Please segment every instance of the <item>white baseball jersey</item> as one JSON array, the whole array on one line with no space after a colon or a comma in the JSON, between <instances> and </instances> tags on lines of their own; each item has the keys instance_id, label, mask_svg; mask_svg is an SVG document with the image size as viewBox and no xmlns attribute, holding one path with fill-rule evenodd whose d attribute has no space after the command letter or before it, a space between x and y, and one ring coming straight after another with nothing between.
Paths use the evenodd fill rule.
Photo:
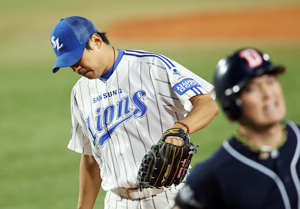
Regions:
<instances>
[{"instance_id":1,"label":"white baseball jersey","mask_svg":"<svg viewBox=\"0 0 300 209\"><path fill-rule=\"evenodd\" d=\"M106 192L117 187L135 187L138 170L143 157L153 144L157 142L166 130L172 127L175 121L183 118L193 107L188 99L198 94L210 94L214 99L214 87L209 83L176 62L162 55L141 51L119 50L119 55L113 67L98 79L88 79L82 76L72 89L71 99L72 133L68 148L80 153L94 156L101 170L102 187Z\"/></svg>"}]
</instances>

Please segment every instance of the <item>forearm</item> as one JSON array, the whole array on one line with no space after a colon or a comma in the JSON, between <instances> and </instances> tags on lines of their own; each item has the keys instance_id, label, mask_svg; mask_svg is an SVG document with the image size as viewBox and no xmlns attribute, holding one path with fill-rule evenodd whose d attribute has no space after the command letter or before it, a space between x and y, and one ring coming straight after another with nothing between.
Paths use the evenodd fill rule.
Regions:
<instances>
[{"instance_id":1,"label":"forearm","mask_svg":"<svg viewBox=\"0 0 300 209\"><path fill-rule=\"evenodd\" d=\"M100 170L98 165L93 156L85 155L83 154L81 158L80 167L80 183L78 203L78 209L92 209L96 200L101 184L102 180L100 176Z\"/></svg>"},{"instance_id":2,"label":"forearm","mask_svg":"<svg viewBox=\"0 0 300 209\"><path fill-rule=\"evenodd\" d=\"M190 130L190 134L191 134L207 126L215 116L219 113L219 109L217 103L212 99L210 95L206 94L202 95L198 95L194 97L193 96L190 100L193 105L193 107L191 111L186 117L181 120L180 121L184 123L188 126ZM186 127L185 127L180 124L176 123L173 127L174 128L181 128L185 130L186 132Z\"/></svg>"}]
</instances>

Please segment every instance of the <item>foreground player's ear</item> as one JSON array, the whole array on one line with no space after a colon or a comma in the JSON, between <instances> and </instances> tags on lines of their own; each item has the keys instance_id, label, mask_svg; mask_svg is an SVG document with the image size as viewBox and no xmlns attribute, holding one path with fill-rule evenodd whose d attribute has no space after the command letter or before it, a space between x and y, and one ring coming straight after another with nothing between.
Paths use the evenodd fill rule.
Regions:
<instances>
[{"instance_id":1,"label":"foreground player's ear","mask_svg":"<svg viewBox=\"0 0 300 209\"><path fill-rule=\"evenodd\" d=\"M98 34L95 33L91 36L90 43L96 47L100 48L103 42L102 39Z\"/></svg>"}]
</instances>

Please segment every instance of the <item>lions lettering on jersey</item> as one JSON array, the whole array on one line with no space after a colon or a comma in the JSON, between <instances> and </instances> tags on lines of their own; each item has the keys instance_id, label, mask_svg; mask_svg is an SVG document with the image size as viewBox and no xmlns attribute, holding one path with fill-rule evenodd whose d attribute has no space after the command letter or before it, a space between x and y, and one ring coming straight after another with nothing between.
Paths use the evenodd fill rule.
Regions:
<instances>
[{"instance_id":1,"label":"lions lettering on jersey","mask_svg":"<svg viewBox=\"0 0 300 209\"><path fill-rule=\"evenodd\" d=\"M147 94L143 90L135 91L132 96L132 100L130 99L128 95L122 98L115 104L111 104L104 108L103 111L100 107L96 111L97 118L96 116L95 120L97 125L97 130L93 132L90 122L90 115L87 119L87 125L90 132L94 140L94 146L97 139L100 146L102 147L105 142L109 139L111 134L115 131L116 128L128 120L133 117L137 118L141 118L146 114L147 108L143 101L143 97ZM130 100L135 105L136 109L130 109L129 106ZM100 138L96 136L101 135Z\"/></svg>"}]
</instances>

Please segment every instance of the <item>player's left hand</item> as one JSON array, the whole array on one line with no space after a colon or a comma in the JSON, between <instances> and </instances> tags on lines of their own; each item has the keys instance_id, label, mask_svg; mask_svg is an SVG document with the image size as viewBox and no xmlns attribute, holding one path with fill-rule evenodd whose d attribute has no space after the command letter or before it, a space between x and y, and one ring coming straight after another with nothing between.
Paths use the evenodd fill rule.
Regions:
<instances>
[{"instance_id":1,"label":"player's left hand","mask_svg":"<svg viewBox=\"0 0 300 209\"><path fill-rule=\"evenodd\" d=\"M178 185L183 179L186 174L191 161L192 156L197 152L196 148L199 146L194 146L190 141L189 135L185 133L183 129L179 128L172 128L167 130L157 144L152 146L148 152L144 157L140 166L137 178L137 186L146 188L149 187L155 187L170 186L173 184Z\"/></svg>"},{"instance_id":2,"label":"player's left hand","mask_svg":"<svg viewBox=\"0 0 300 209\"><path fill-rule=\"evenodd\" d=\"M168 143L178 146L182 146L184 143L183 139L179 139L178 137L176 138L171 137L167 137L165 140L166 143Z\"/></svg>"}]
</instances>

